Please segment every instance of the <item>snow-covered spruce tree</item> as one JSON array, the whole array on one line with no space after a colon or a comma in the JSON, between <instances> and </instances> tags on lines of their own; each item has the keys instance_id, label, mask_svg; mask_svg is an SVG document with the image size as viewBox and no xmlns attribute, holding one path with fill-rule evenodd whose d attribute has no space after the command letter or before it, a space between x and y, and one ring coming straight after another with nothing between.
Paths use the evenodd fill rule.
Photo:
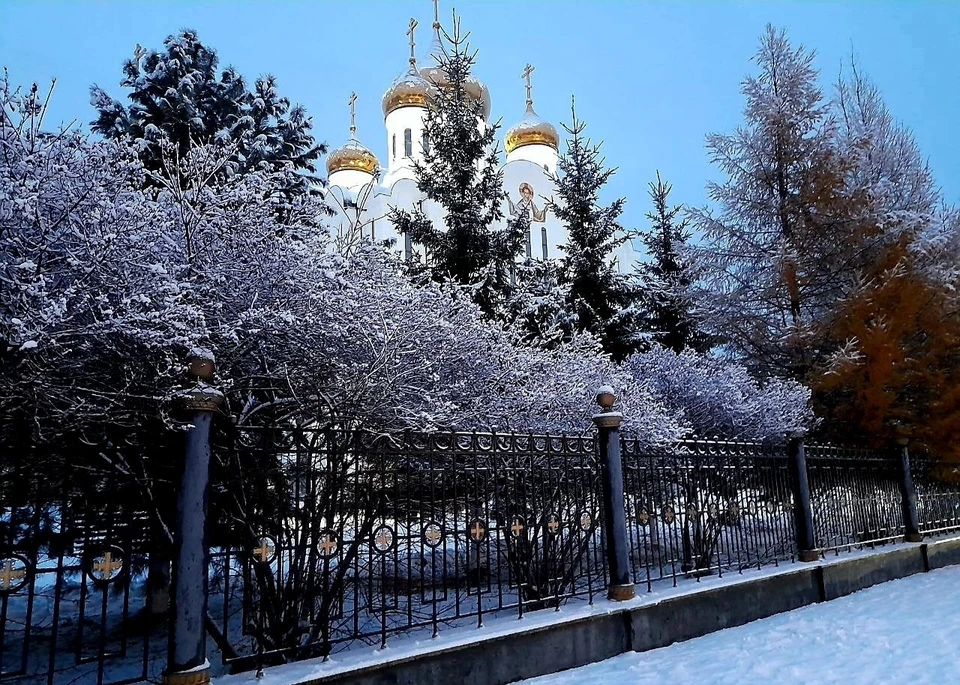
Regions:
<instances>
[{"instance_id":1,"label":"snow-covered spruce tree","mask_svg":"<svg viewBox=\"0 0 960 685\"><path fill-rule=\"evenodd\" d=\"M703 352L709 345L708 339L699 331L699 323L695 317L691 288L694 278L689 260L690 253L686 248L690 235L687 220L679 218L682 206L669 206L669 195L673 186L662 180L658 171L656 182L651 182L649 192L654 209L646 215L651 223L650 229L638 232L647 250L648 260L638 267L640 299L644 331L655 343L679 353L689 346Z\"/></svg>"},{"instance_id":2,"label":"snow-covered spruce tree","mask_svg":"<svg viewBox=\"0 0 960 685\"><path fill-rule=\"evenodd\" d=\"M559 267L554 261L527 260L516 266L516 287L510 295L507 305L505 326L511 330L520 345L551 349L570 339L576 328L576 318L571 313L567 304L569 287L559 283Z\"/></svg>"},{"instance_id":3,"label":"snow-covered spruce tree","mask_svg":"<svg viewBox=\"0 0 960 685\"><path fill-rule=\"evenodd\" d=\"M615 169L605 167L605 161L600 152L600 145L594 145L584 134L586 124L578 119L572 101L570 125L563 125L568 135L565 151L558 161L558 173L555 181L558 200L551 208L565 227L568 235L560 268L560 282L568 287L568 308L576 320L577 330L590 332L601 340L605 351L615 359L622 359L638 347L635 295L627 279L615 270L613 253L628 237L618 222L625 200L620 198L605 206L600 204L599 194Z\"/></svg>"},{"instance_id":4,"label":"snow-covered spruce tree","mask_svg":"<svg viewBox=\"0 0 960 685\"><path fill-rule=\"evenodd\" d=\"M697 296L712 333L726 341L727 349L763 375L771 373L802 380L814 363L818 324L841 290L847 276L836 268L850 246L849 201L843 183L845 168L833 144L835 122L818 86L813 52L791 46L783 31L768 26L754 60L761 72L744 80L742 91L746 98L745 124L729 135L711 134L706 141L714 163L728 176L724 182L708 184L708 195L718 208L691 210L692 225L706 238L703 248L697 251L698 266L703 266L701 288Z\"/></svg>"},{"instance_id":5,"label":"snow-covered spruce tree","mask_svg":"<svg viewBox=\"0 0 960 685\"><path fill-rule=\"evenodd\" d=\"M128 90L128 107L94 84L91 89L91 102L98 111L98 118L91 123L93 129L108 138L135 142L140 156L149 171L161 170L161 137L173 141L180 155L185 155L192 144L235 142L237 150L220 175L253 170L264 164L275 170L288 165L307 174L290 178L298 184L290 191L305 192L309 190L309 175L316 172L316 162L326 148L314 139L311 120L301 105L293 105L278 93L276 80L271 74L257 78L251 90L244 78L231 66L218 73L218 57L216 51L202 43L194 30L185 30L164 40L164 49L158 52L137 46L133 57L124 63L121 87Z\"/></svg>"},{"instance_id":6,"label":"snow-covered spruce tree","mask_svg":"<svg viewBox=\"0 0 960 685\"><path fill-rule=\"evenodd\" d=\"M452 33L443 32L440 53L434 56L443 77L433 90L424 124L430 148L424 152L424 162L414 164L418 189L444 209L444 226L437 226L420 210L393 209L390 216L397 229L425 247L430 271L437 281L449 279L472 288L477 302L489 316L502 311L510 289L510 273L517 255L521 254L526 227L521 222L509 221L505 229L496 229L494 223L503 218L502 205L504 197L496 134L500 126L483 122L482 103L472 98L468 90L476 59L467 42L468 35L461 32L459 17L454 15Z\"/></svg>"}]
</instances>

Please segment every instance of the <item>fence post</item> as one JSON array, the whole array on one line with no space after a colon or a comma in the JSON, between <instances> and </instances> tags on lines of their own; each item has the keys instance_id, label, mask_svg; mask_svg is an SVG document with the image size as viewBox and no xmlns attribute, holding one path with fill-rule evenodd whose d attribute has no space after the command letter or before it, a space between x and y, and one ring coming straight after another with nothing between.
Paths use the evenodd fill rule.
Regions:
<instances>
[{"instance_id":1,"label":"fence post","mask_svg":"<svg viewBox=\"0 0 960 685\"><path fill-rule=\"evenodd\" d=\"M912 476L908 447L909 437L899 437L897 442L901 449L900 454L900 480L899 484L901 492L904 528L904 539L908 542L921 542L923 537L919 530L919 523L917 507L917 498L916 491Z\"/></svg>"},{"instance_id":2,"label":"fence post","mask_svg":"<svg viewBox=\"0 0 960 685\"><path fill-rule=\"evenodd\" d=\"M812 508L805 452L802 436L798 435L790 435L788 442L788 455L794 499L794 507L795 529L799 560L803 562L819 561L820 556L816 546L814 534Z\"/></svg>"},{"instance_id":3,"label":"fence post","mask_svg":"<svg viewBox=\"0 0 960 685\"><path fill-rule=\"evenodd\" d=\"M163 685L205 685L210 682L209 663L206 658L205 619L207 611L207 583L206 512L210 454L210 431L213 414L223 401L223 395L209 384L215 369L213 355L205 351L193 351L190 356L187 376L193 384L179 395L183 405L190 414L191 426L186 433L184 461L177 501L177 517L174 535L171 612L167 667L163 676Z\"/></svg>"},{"instance_id":4,"label":"fence post","mask_svg":"<svg viewBox=\"0 0 960 685\"><path fill-rule=\"evenodd\" d=\"M619 430L624 415L613 411L615 396L612 386L604 385L597 390L596 400L603 410L591 417L599 432L597 437L602 476L604 523L603 531L609 569L608 599L619 601L628 600L635 596L634 586L630 578L628 547Z\"/></svg>"}]
</instances>

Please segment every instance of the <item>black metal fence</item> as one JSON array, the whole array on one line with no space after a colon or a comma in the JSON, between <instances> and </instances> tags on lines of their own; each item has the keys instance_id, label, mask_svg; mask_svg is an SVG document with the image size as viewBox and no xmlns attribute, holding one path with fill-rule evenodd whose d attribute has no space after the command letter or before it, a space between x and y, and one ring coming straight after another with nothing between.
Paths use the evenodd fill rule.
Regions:
<instances>
[{"instance_id":1,"label":"black metal fence","mask_svg":"<svg viewBox=\"0 0 960 685\"><path fill-rule=\"evenodd\" d=\"M913 458L911 462L913 478L917 493L917 507L920 532L929 535L947 533L960 529L960 465L950 464L942 464L926 459Z\"/></svg>"},{"instance_id":2,"label":"black metal fence","mask_svg":"<svg viewBox=\"0 0 960 685\"><path fill-rule=\"evenodd\" d=\"M384 645L390 635L419 628L435 634L450 624L482 623L486 615L556 608L567 598L582 596L589 601L606 589L599 527L600 495L593 437L474 433L407 434L393 439L362 434L300 427L282 431L251 428L238 430L234 444L237 462L279 463L279 471L269 476L275 494L283 491L281 510L247 511L243 536L250 541L246 549L220 547L212 552L212 606L232 648L224 661L240 668L326 654L355 642Z\"/></svg>"},{"instance_id":3,"label":"black metal fence","mask_svg":"<svg viewBox=\"0 0 960 685\"><path fill-rule=\"evenodd\" d=\"M881 452L821 445L806 446L806 454L813 509L816 546L823 552L875 545L902 539L904 532L902 497L900 486L900 456L893 452Z\"/></svg>"},{"instance_id":4,"label":"black metal fence","mask_svg":"<svg viewBox=\"0 0 960 685\"><path fill-rule=\"evenodd\" d=\"M150 553L159 549L151 539L151 526L138 489L89 468L80 469L69 460L39 479L22 468L24 462L7 458L0 468L0 680L21 683L133 683L159 676L166 653L166 633L160 622L154 620L152 601L156 599L149 582Z\"/></svg>"},{"instance_id":5,"label":"black metal fence","mask_svg":"<svg viewBox=\"0 0 960 685\"><path fill-rule=\"evenodd\" d=\"M623 440L624 483L633 581L651 588L655 581L671 580L674 585L681 576L698 577L795 560L796 554L791 486L785 447L714 441L687 441L667 449L644 449L638 440Z\"/></svg>"},{"instance_id":6,"label":"black metal fence","mask_svg":"<svg viewBox=\"0 0 960 685\"><path fill-rule=\"evenodd\" d=\"M574 597L590 603L608 588L600 463L596 437L479 433L405 434L391 437L288 425L227 429L218 444L209 515L209 624L224 669L235 671L329 654L359 644L382 646L395 635L421 630L426 637L455 626L481 625L486 618L555 610ZM118 684L158 679L167 657L166 594L170 555L142 498L142 482L103 477L93 470L62 467L54 480L25 476L26 461L0 463L0 682ZM794 455L786 446L694 440L652 450L636 439L620 440L627 539L611 541L626 548L633 582L646 589L798 560L795 514L802 499L792 467ZM816 548L821 554L891 542L906 534L901 455L814 445L805 449ZM928 535L960 530L960 469L916 459L911 462L920 531Z\"/></svg>"}]
</instances>

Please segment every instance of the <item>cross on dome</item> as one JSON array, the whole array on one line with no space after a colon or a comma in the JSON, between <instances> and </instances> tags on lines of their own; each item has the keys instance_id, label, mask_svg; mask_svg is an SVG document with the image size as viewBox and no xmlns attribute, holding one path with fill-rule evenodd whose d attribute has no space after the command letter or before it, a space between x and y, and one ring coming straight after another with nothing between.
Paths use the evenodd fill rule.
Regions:
<instances>
[{"instance_id":1,"label":"cross on dome","mask_svg":"<svg viewBox=\"0 0 960 685\"><path fill-rule=\"evenodd\" d=\"M533 103L532 94L532 87L531 76L535 68L530 64L528 62L520 77L526 81L526 104L531 107Z\"/></svg>"},{"instance_id":2,"label":"cross on dome","mask_svg":"<svg viewBox=\"0 0 960 685\"><path fill-rule=\"evenodd\" d=\"M409 59L412 70L416 68L415 46L415 34L414 36L415 29L418 25L418 21L414 18L411 17L407 34L410 40L410 57Z\"/></svg>"},{"instance_id":3,"label":"cross on dome","mask_svg":"<svg viewBox=\"0 0 960 685\"><path fill-rule=\"evenodd\" d=\"M356 133L356 104L357 96L356 92L352 92L349 99L350 117L350 129L351 138L354 138Z\"/></svg>"}]
</instances>

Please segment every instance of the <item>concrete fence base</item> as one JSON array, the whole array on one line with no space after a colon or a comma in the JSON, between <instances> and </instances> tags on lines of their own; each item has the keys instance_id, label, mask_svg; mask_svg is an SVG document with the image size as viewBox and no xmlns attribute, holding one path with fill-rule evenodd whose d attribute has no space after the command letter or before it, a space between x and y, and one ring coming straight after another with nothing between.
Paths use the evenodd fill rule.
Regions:
<instances>
[{"instance_id":1,"label":"concrete fence base","mask_svg":"<svg viewBox=\"0 0 960 685\"><path fill-rule=\"evenodd\" d=\"M425 649L416 654L390 660L386 651L382 662L349 668L331 663L313 670L314 676L297 678L293 671L303 667L302 663L268 669L259 681L250 673L216 679L219 685L239 685L246 682L268 685L423 685L455 683L459 685L500 685L590 664L630 651L647 651L812 604L841 597L876 584L960 563L960 537L925 543L899 545L865 554L844 554L809 564L784 565L778 571L748 574L712 587L709 580L692 590L661 599L643 595L622 604L612 603L604 609L575 619L543 624L526 629L518 625L515 631L454 646Z\"/></svg>"}]
</instances>

